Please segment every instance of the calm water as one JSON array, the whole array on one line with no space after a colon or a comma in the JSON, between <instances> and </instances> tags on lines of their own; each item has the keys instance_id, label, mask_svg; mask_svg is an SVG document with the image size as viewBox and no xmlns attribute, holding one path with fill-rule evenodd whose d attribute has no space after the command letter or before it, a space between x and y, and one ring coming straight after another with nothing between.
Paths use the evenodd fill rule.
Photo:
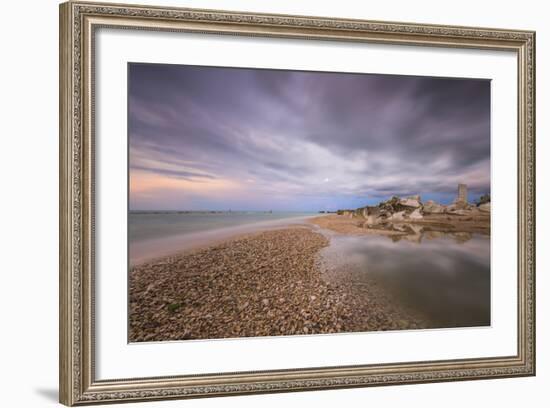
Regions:
<instances>
[{"instance_id":1,"label":"calm water","mask_svg":"<svg viewBox=\"0 0 550 408\"><path fill-rule=\"evenodd\" d=\"M395 241L385 236L346 236L331 234L331 245L322 250L322 256L331 267L346 273L351 270L356 281L374 282L379 285L394 299L412 310L418 311L434 322L437 327L446 327L485 326L490 325L491 294L490 285L490 237L461 233L455 234L431 233L428 235L418 235Z\"/></svg>"},{"instance_id":2,"label":"calm water","mask_svg":"<svg viewBox=\"0 0 550 408\"><path fill-rule=\"evenodd\" d=\"M286 225L304 223L305 219L319 215L315 213L281 212L244 212L202 213L179 213L175 212L159 213L132 212L129 214L128 233L130 264L134 264L152 258L166 255L193 247L224 239L238 234L279 227Z\"/></svg>"},{"instance_id":3,"label":"calm water","mask_svg":"<svg viewBox=\"0 0 550 408\"><path fill-rule=\"evenodd\" d=\"M300 218L317 214L311 213L281 212L268 213L266 212L244 212L202 213L179 213L175 212L165 213L135 213L131 212L129 215L129 241L134 242L166 237L196 232L213 230L224 228L264 222L283 220L291 218Z\"/></svg>"}]
</instances>

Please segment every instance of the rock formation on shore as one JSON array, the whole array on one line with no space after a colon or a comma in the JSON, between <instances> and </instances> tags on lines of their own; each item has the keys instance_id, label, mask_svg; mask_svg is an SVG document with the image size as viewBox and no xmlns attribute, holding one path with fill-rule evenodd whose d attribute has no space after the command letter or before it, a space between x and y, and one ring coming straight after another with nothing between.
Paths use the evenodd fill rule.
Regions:
<instances>
[{"instance_id":1,"label":"rock formation on shore","mask_svg":"<svg viewBox=\"0 0 550 408\"><path fill-rule=\"evenodd\" d=\"M485 195L475 204L469 203L464 199L466 186L462 184L459 187L459 194L456 200L452 204L448 205L439 204L432 200L422 202L420 195L416 195L403 198L395 196L374 206L369 206L361 207L355 210L338 210L337 214L363 220L363 227L375 229L386 229L402 231L407 228L400 224L428 221L458 221L463 220L470 221L477 216L483 216L491 211L490 197Z\"/></svg>"}]
</instances>

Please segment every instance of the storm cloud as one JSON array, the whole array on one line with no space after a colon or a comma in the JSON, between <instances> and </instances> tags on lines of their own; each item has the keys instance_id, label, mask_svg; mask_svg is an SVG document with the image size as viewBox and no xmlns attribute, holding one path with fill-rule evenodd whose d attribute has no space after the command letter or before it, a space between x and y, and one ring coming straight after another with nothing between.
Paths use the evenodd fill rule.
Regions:
<instances>
[{"instance_id":1,"label":"storm cloud","mask_svg":"<svg viewBox=\"0 0 550 408\"><path fill-rule=\"evenodd\" d=\"M355 207L376 202L394 195L418 194L446 203L454 200L458 183L468 183L471 200L490 191L490 80L270 70L151 64L129 64L129 125L130 209L252 210L316 211Z\"/></svg>"}]
</instances>

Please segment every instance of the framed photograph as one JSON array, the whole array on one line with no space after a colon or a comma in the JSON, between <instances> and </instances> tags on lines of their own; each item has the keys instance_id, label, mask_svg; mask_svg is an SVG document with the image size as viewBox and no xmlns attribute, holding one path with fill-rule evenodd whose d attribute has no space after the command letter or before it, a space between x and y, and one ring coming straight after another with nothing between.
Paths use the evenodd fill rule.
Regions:
<instances>
[{"instance_id":1,"label":"framed photograph","mask_svg":"<svg viewBox=\"0 0 550 408\"><path fill-rule=\"evenodd\" d=\"M73 405L524 376L535 375L535 32L525 31L142 6L70 2L60 5L60 402Z\"/></svg>"}]
</instances>

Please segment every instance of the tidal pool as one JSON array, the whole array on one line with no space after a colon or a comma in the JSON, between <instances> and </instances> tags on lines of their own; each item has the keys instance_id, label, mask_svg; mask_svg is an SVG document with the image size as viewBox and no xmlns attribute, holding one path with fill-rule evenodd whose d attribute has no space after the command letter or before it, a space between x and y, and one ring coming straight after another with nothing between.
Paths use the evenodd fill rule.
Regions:
<instances>
[{"instance_id":1,"label":"tidal pool","mask_svg":"<svg viewBox=\"0 0 550 408\"><path fill-rule=\"evenodd\" d=\"M389 302L421 315L430 321L430 327L437 328L486 326L491 325L491 300L490 237L476 234L430 232L402 237L392 237L372 235L356 236L348 236L324 231L330 238L332 244L321 251L321 259L334 278L352 280L353 285L375 285L384 292L384 301Z\"/></svg>"}]
</instances>

